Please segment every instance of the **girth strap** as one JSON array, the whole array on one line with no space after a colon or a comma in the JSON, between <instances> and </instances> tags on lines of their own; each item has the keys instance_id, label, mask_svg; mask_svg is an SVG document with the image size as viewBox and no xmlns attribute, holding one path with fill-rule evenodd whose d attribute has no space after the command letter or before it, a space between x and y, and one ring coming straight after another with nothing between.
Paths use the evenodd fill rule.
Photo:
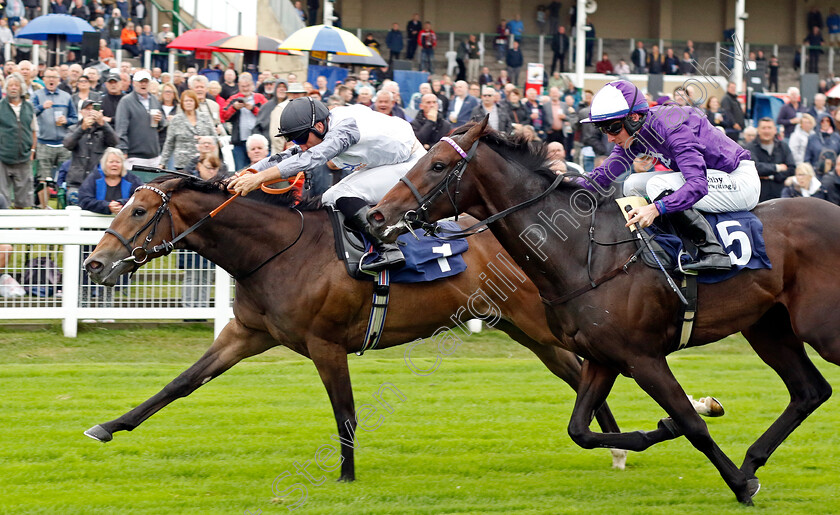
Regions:
<instances>
[{"instance_id":1,"label":"girth strap","mask_svg":"<svg viewBox=\"0 0 840 515\"><path fill-rule=\"evenodd\" d=\"M355 353L360 356L363 355L366 350L375 349L380 341L386 318L389 299L390 287L390 274L387 269L377 273L374 284L372 306L361 350Z\"/></svg>"}]
</instances>

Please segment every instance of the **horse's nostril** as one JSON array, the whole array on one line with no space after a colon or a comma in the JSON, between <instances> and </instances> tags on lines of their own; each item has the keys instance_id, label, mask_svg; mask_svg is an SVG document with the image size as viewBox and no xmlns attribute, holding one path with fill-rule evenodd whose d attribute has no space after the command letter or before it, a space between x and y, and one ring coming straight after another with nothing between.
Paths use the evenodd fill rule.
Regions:
<instances>
[{"instance_id":1,"label":"horse's nostril","mask_svg":"<svg viewBox=\"0 0 840 515\"><path fill-rule=\"evenodd\" d=\"M372 223L378 224L382 224L385 220L385 218L383 214L379 211L375 210L376 211L371 211L369 214L369 221Z\"/></svg>"},{"instance_id":2,"label":"horse's nostril","mask_svg":"<svg viewBox=\"0 0 840 515\"><path fill-rule=\"evenodd\" d=\"M86 264L85 268L90 272L97 271L101 269L103 265L100 262L96 261L90 261L90 262Z\"/></svg>"}]
</instances>

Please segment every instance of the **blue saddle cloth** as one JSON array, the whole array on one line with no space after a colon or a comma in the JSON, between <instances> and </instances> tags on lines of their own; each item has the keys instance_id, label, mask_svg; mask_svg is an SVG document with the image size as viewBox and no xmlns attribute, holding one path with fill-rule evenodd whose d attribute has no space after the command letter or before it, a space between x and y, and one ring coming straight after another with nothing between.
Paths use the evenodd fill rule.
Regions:
<instances>
[{"instance_id":1,"label":"blue saddle cloth","mask_svg":"<svg viewBox=\"0 0 840 515\"><path fill-rule=\"evenodd\" d=\"M771 269L772 266L766 252L763 236L763 223L751 212L742 211L723 213L703 213L706 218L714 229L719 241L729 255L733 266L731 270L720 272L704 272L698 275L697 279L698 283L709 284L721 282L735 276L743 269ZM675 264L683 246L681 239L675 235L661 232L657 229L646 228L648 232L673 259ZM683 253L682 259L684 263L691 258Z\"/></svg>"},{"instance_id":2,"label":"blue saddle cloth","mask_svg":"<svg viewBox=\"0 0 840 515\"><path fill-rule=\"evenodd\" d=\"M419 240L415 239L409 232L398 237L398 241L406 245L399 245L406 259L406 264L400 269L391 271L390 279L392 283L412 283L432 281L442 278L453 276L465 271L467 267L462 254L468 250L467 239L445 240L432 236L427 236L418 232ZM460 231L461 227L457 223L450 221L442 221L437 224L450 231ZM375 259L375 253L365 261ZM370 244L366 242L368 249Z\"/></svg>"}]
</instances>

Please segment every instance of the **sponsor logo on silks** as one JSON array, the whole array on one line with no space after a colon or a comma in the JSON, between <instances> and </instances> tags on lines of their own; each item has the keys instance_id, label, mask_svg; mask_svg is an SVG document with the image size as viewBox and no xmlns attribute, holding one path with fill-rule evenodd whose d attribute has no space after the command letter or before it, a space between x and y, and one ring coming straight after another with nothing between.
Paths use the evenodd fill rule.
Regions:
<instances>
[{"instance_id":1,"label":"sponsor logo on silks","mask_svg":"<svg viewBox=\"0 0 840 515\"><path fill-rule=\"evenodd\" d=\"M360 171L368 167L368 163L353 164L349 163L339 164L339 166L337 169L342 171L351 173Z\"/></svg>"},{"instance_id":2,"label":"sponsor logo on silks","mask_svg":"<svg viewBox=\"0 0 840 515\"><path fill-rule=\"evenodd\" d=\"M711 176L707 178L708 182L708 186L710 190L723 191L727 191L731 192L738 191L737 185L731 182L731 181L728 177L716 176Z\"/></svg>"}]
</instances>

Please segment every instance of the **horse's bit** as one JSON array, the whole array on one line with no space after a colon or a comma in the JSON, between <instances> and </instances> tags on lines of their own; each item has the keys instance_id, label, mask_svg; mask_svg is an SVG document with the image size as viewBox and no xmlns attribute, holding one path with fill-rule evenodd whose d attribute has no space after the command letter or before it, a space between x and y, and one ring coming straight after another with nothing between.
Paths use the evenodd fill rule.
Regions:
<instances>
[{"instance_id":1,"label":"horse's bit","mask_svg":"<svg viewBox=\"0 0 840 515\"><path fill-rule=\"evenodd\" d=\"M172 222L172 216L169 207L170 196L161 190L153 186L143 185L138 187L135 191L143 189L152 191L159 195L162 199L162 203L157 209L153 217L142 226L134 235L130 241L109 227L104 233L110 234L117 238L129 252L129 257L112 263L112 268L114 268L123 262L132 262L141 265L147 261L150 252L148 246L151 242L157 229L158 225L164 214L168 214L170 221L171 235L172 241L168 242L164 240L162 243L151 248L151 253L155 253L165 251L168 255L174 248L174 244L187 234L185 233L176 238L174 234L174 225ZM143 242L142 246L133 246L141 233L151 227L151 229ZM138 256L138 252L143 253Z\"/></svg>"}]
</instances>

